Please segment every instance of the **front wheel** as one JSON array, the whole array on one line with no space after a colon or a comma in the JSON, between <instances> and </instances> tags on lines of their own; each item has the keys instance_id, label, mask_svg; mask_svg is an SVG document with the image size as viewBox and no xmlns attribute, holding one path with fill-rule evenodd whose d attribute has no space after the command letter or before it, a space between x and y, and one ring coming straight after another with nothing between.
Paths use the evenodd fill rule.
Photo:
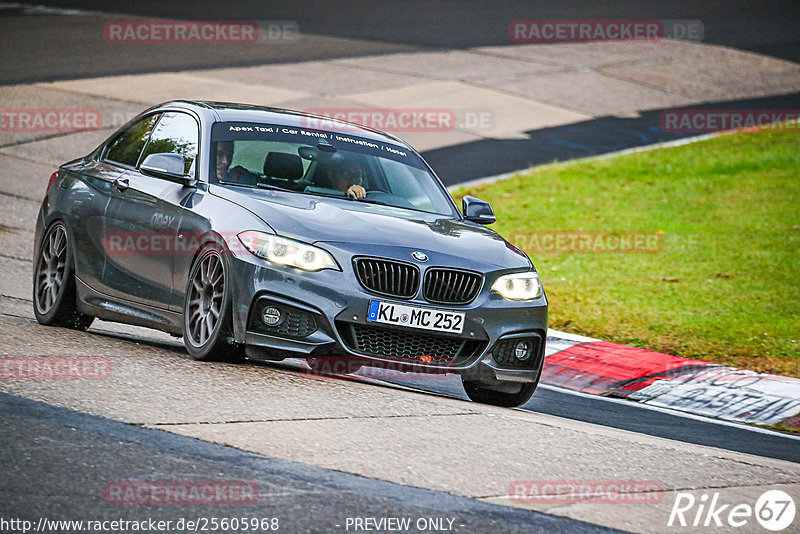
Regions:
<instances>
[{"instance_id":1,"label":"front wheel","mask_svg":"<svg viewBox=\"0 0 800 534\"><path fill-rule=\"evenodd\" d=\"M38 322L44 325L65 327L83 331L87 330L95 318L79 312L77 308L75 276L72 252L65 226L59 221L50 226L43 237L34 269L33 292L34 313Z\"/></svg>"},{"instance_id":2,"label":"front wheel","mask_svg":"<svg viewBox=\"0 0 800 534\"><path fill-rule=\"evenodd\" d=\"M532 396L537 386L538 382L528 383L511 383L507 382L502 384L502 389L495 387L493 388L479 382L462 380L463 387L467 395L472 401L480 403L504 407L518 407L524 405Z\"/></svg>"},{"instance_id":3,"label":"front wheel","mask_svg":"<svg viewBox=\"0 0 800 534\"><path fill-rule=\"evenodd\" d=\"M184 345L191 356L197 360L239 362L244 360L244 351L242 346L236 344L233 340L231 302L231 291L222 250L214 245L207 245L198 256L190 271L183 307L183 333Z\"/></svg>"}]
</instances>

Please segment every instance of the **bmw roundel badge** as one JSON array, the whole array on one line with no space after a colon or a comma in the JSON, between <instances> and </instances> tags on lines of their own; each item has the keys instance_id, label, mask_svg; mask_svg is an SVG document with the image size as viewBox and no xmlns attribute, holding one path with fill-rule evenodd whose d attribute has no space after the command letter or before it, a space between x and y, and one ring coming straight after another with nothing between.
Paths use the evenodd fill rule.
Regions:
<instances>
[{"instance_id":1,"label":"bmw roundel badge","mask_svg":"<svg viewBox=\"0 0 800 534\"><path fill-rule=\"evenodd\" d=\"M412 253L412 257L416 260L420 262L426 262L428 261L428 257L425 253L418 251L416 251Z\"/></svg>"}]
</instances>

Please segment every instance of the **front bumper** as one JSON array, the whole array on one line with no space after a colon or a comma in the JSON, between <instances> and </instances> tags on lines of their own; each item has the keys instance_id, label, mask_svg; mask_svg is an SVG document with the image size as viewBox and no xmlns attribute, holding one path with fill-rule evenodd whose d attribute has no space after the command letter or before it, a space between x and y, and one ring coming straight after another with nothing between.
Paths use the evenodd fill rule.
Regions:
<instances>
[{"instance_id":1,"label":"front bumper","mask_svg":"<svg viewBox=\"0 0 800 534\"><path fill-rule=\"evenodd\" d=\"M275 266L246 253L231 255L234 331L237 342L244 343L254 355L261 349L264 354L288 352L295 356L346 356L364 364L393 369L414 369L423 372L451 372L486 383L501 381L533 382L538 380L544 355L547 319L547 301L544 295L537 300L524 302L510 301L488 290L497 274L487 274L479 296L468 305L446 306L428 303L419 296L408 300L394 299L372 294L359 284L350 262L344 263L341 271L328 270L309 272ZM372 299L433 309L459 311L465 314L464 330L461 335L436 333L420 329L382 325L367 321L367 310ZM512 362L495 354L501 342L514 338L534 342L533 353L525 362ZM275 327L266 326L260 319L262 309L269 306L281 308L286 316L284 323ZM409 349L408 357L386 356L386 352L363 348L365 338L370 341L369 347L391 346L396 349L399 344ZM438 347L449 347L456 354L451 358L424 358L431 343ZM337 258L350 257L345 252L326 246Z\"/></svg>"}]
</instances>

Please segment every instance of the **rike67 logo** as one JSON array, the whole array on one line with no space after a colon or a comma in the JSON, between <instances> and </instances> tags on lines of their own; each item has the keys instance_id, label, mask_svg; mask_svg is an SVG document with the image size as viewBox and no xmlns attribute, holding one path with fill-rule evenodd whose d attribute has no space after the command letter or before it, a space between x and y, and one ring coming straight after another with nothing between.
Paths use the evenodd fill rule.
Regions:
<instances>
[{"instance_id":1,"label":"rike67 logo","mask_svg":"<svg viewBox=\"0 0 800 534\"><path fill-rule=\"evenodd\" d=\"M782 490L768 490L760 496L754 506L742 503L736 504L723 502L718 491L710 495L705 493L697 497L689 493L678 492L668 522L668 526L695 527L713 527L738 528L748 525L753 525L753 518L762 527L770 531L782 531L793 524L796 513L796 507L793 498Z\"/></svg>"}]
</instances>

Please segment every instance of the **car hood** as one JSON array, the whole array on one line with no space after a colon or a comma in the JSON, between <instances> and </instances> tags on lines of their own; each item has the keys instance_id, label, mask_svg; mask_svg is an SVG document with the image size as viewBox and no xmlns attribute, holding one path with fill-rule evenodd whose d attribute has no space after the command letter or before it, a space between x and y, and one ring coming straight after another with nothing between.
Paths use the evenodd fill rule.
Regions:
<instances>
[{"instance_id":1,"label":"car hood","mask_svg":"<svg viewBox=\"0 0 800 534\"><path fill-rule=\"evenodd\" d=\"M529 260L494 231L474 223L444 217L439 215L348 200L272 190L253 190L235 187L213 186L212 193L225 197L256 214L280 235L308 243L329 243L354 254L370 254L410 260L410 251L424 251L434 263L478 269L482 266L507 269L524 269L530 266ZM258 230L253 227L241 230Z\"/></svg>"}]
</instances>

